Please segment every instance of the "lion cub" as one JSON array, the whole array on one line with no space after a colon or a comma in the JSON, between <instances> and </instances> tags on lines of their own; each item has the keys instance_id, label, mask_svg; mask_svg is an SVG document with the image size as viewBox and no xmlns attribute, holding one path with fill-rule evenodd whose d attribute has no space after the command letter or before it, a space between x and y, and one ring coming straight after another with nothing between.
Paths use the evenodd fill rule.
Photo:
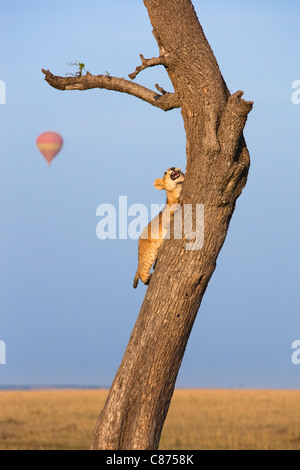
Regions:
<instances>
[{"instance_id":1,"label":"lion cub","mask_svg":"<svg viewBox=\"0 0 300 470\"><path fill-rule=\"evenodd\" d=\"M185 176L180 169L173 167L165 172L163 178L155 180L154 185L159 191L165 189L167 194L167 200L165 208L155 217L143 231L139 240L138 261L138 268L134 280L133 287L136 288L140 279L146 285L148 285L151 278L150 270L157 257L158 251L169 231L169 224L164 224L163 213L168 210L171 216L173 215L176 210L183 183Z\"/></svg>"}]
</instances>

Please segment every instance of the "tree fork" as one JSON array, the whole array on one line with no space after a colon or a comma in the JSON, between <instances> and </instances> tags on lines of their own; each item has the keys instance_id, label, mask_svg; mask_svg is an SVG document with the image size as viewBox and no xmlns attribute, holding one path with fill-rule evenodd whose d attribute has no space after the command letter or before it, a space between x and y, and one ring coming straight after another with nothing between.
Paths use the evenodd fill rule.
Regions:
<instances>
[{"instance_id":1,"label":"tree fork","mask_svg":"<svg viewBox=\"0 0 300 470\"><path fill-rule=\"evenodd\" d=\"M99 87L129 93L165 110L180 106L186 132L187 145L186 149L187 159L186 176L181 195L181 204L204 204L204 247L198 251L186 250L186 240L166 240L161 248L152 278L122 361L111 388L105 405L95 427L91 449L124 450L157 449L187 342L205 291L216 266L217 257L224 243L236 202L246 183L251 159L242 133L253 104L242 99L243 91L230 95L215 58L196 15L191 0L144 0L159 49L159 58L142 59L142 63L132 75L132 79L149 66L164 65L174 87L174 93L168 94L157 85L160 95L127 80L111 77L86 75L82 77L70 78L55 77L49 72L44 71L49 84L60 89L85 89ZM193 224L197 220L193 213Z\"/></svg>"}]
</instances>

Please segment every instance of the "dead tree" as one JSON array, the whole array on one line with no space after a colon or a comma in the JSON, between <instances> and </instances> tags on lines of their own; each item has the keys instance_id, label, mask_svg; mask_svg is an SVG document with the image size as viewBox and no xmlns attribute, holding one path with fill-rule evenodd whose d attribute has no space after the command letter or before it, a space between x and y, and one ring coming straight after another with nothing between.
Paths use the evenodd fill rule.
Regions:
<instances>
[{"instance_id":1,"label":"dead tree","mask_svg":"<svg viewBox=\"0 0 300 470\"><path fill-rule=\"evenodd\" d=\"M196 15L191 0L144 0L153 28L153 33L159 48L159 57L145 59L141 54L141 65L129 76L131 80L104 75L87 75L67 78L55 76L49 71L43 70L46 80L51 86L60 90L87 90L93 88L102 88L130 94L166 111L180 107L186 133L186 155L187 159L186 176L181 198L181 204L203 204L205 221L203 249L191 251L186 249L186 240L166 240L159 254L158 261L124 356L111 388L106 404L97 422L92 441L92 449L131 449L157 449L179 370L190 333L208 283L216 267L216 260L224 242L237 200L246 184L250 163L249 153L243 135L243 130L254 103L242 100L243 92L239 91L231 95L222 76L215 57ZM145 68L162 65L168 74L174 88L174 93L165 92L158 84L154 91L132 82Z\"/></svg>"}]
</instances>

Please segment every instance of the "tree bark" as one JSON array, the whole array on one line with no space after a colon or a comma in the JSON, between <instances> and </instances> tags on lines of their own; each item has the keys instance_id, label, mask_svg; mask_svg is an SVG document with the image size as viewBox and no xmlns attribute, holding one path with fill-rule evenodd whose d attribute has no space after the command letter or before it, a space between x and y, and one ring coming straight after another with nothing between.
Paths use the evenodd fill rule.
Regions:
<instances>
[{"instance_id":1,"label":"tree bark","mask_svg":"<svg viewBox=\"0 0 300 470\"><path fill-rule=\"evenodd\" d=\"M159 48L159 58L146 60L141 55L142 63L131 76L132 80L147 66L164 65L174 87L174 92L167 97L171 100L165 110L180 106L185 127L187 142L186 152L187 158L186 176L181 195L181 204L204 205L204 245L202 250L186 250L187 240L166 240L159 254L155 270L121 364L115 378L105 405L96 425L91 448L115 450L157 449L165 420L188 339L208 283L216 267L216 261L225 239L236 202L246 183L250 164L249 155L243 135L243 130L253 103L242 100L242 91L230 95L215 58L196 15L191 0L144 0ZM44 72L49 83L54 87L60 77L55 77L49 72ZM165 97L164 92L155 102ZM195 210L192 223L196 223ZM68 89L65 81L63 89ZM80 77L75 84L85 77Z\"/></svg>"}]
</instances>

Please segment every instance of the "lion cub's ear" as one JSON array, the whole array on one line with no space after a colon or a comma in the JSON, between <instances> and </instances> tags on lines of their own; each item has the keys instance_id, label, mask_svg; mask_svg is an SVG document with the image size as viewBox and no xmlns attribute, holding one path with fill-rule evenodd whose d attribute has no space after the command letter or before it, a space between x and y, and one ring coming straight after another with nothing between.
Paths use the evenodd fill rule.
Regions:
<instances>
[{"instance_id":1,"label":"lion cub's ear","mask_svg":"<svg viewBox=\"0 0 300 470\"><path fill-rule=\"evenodd\" d=\"M165 189L165 187L163 179L156 179L154 182L154 187L155 185L156 189L161 190Z\"/></svg>"}]
</instances>

